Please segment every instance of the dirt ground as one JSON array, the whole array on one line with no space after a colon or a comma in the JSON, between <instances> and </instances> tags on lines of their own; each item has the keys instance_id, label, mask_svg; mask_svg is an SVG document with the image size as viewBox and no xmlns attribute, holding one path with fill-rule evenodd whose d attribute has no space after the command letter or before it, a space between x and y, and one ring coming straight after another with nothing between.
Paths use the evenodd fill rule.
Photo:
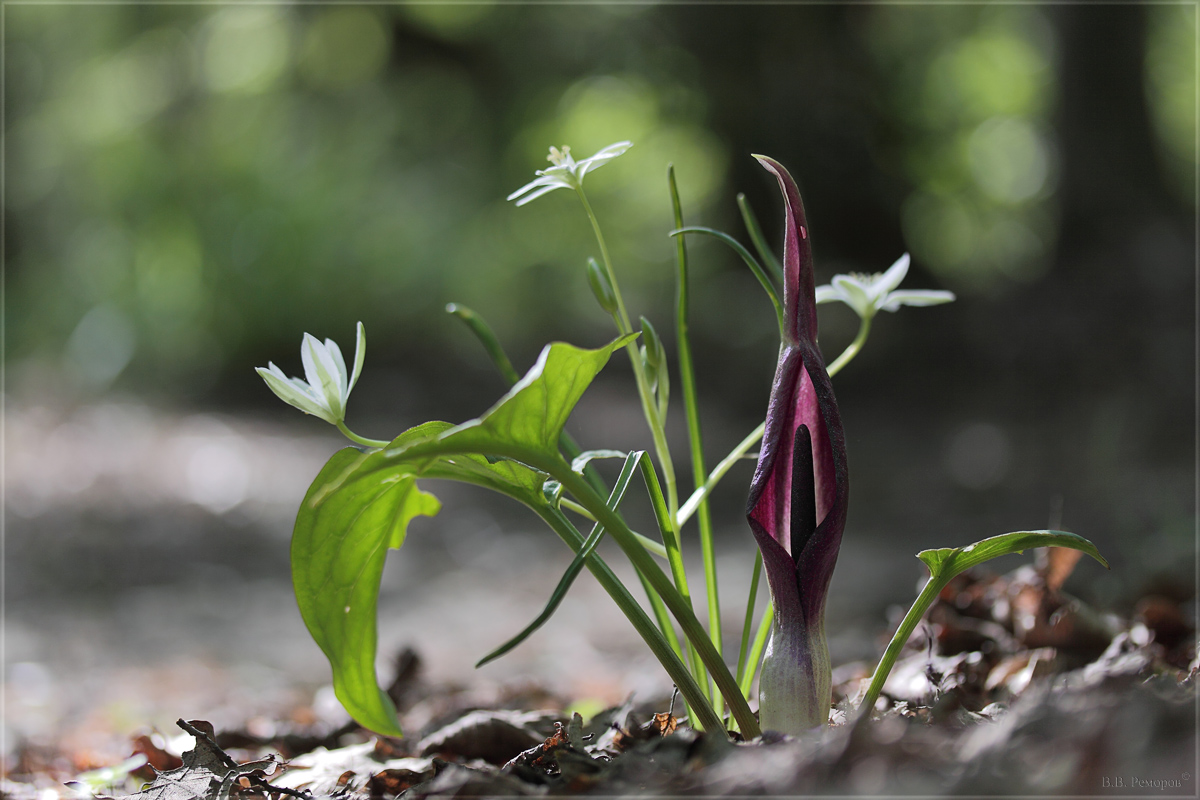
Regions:
<instances>
[{"instance_id":1,"label":"dirt ground","mask_svg":"<svg viewBox=\"0 0 1200 800\"><path fill-rule=\"evenodd\" d=\"M407 738L380 740L350 724L327 685L329 668L301 625L288 582L287 543L295 506L337 441L263 423L208 414L170 415L130 403L110 403L64 415L38 408L10 411L7 421L4 796L22 799L137 794L157 800L244 794L357 797L558 794L1148 795L1196 796L1196 639L1192 600L1169 591L1143 596L1127 616L1094 610L1061 588L1070 566L1029 558L1004 562L997 574L978 573L950 587L895 669L874 718L855 716L856 699L901 609L886 598L912 598L917 571L889 568L912 551L866 548L847 537L830 602L836 702L831 726L802 737L731 743L721 734L694 732L671 704L671 684L599 588L580 580L550 624L514 653L477 672L473 660L538 614L570 556L522 516L473 495L456 505L455 487L437 487L447 511L411 535L401 557L390 561L381 597L380 674L390 680ZM735 535L719 539L727 625L739 625L752 554Z\"/></svg>"}]
</instances>

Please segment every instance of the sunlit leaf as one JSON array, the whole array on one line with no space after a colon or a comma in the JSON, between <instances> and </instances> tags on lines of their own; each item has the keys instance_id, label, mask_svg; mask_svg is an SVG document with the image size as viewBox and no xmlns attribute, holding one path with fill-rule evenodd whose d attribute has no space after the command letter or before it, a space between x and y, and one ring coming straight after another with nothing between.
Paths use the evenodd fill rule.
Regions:
<instances>
[{"instance_id":1,"label":"sunlit leaf","mask_svg":"<svg viewBox=\"0 0 1200 800\"><path fill-rule=\"evenodd\" d=\"M542 490L548 476L510 457L511 451L556 460L561 431L573 407L614 351L634 337L628 335L594 351L557 343L545 347L533 368L483 417L457 426L433 421L407 431L386 448L365 454L349 447L333 456L312 484L298 514L292 545L293 579L301 613L313 637L331 662L336 696L358 722L379 733L401 735L393 705L377 684L374 666L377 647L377 601L386 551L403 543L408 524L415 516L436 514L440 506L436 498L416 488L416 478L446 478L474 484L505 494L536 509L550 504Z\"/></svg>"},{"instance_id":2,"label":"sunlit leaf","mask_svg":"<svg viewBox=\"0 0 1200 800\"><path fill-rule=\"evenodd\" d=\"M998 557L1022 552L1027 549L1041 547L1065 547L1081 551L1095 559L1107 569L1108 564L1093 543L1078 534L1063 531L1042 530L1012 532L988 538L962 548L945 548L922 551L916 555L929 567L932 577L948 579L966 570Z\"/></svg>"}]
</instances>

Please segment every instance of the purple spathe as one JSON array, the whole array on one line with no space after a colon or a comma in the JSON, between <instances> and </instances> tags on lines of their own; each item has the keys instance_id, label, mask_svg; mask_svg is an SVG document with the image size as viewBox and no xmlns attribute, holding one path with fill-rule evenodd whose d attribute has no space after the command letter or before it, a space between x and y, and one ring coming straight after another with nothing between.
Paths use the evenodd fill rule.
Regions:
<instances>
[{"instance_id":1,"label":"purple spathe","mask_svg":"<svg viewBox=\"0 0 1200 800\"><path fill-rule=\"evenodd\" d=\"M763 443L748 500L747 517L762 554L774 606L774 619L760 677L760 716L763 729L795 734L827 722L831 699L831 671L824 631L824 606L846 519L848 483L844 432L825 362L816 342L817 326L812 254L805 214L796 184L783 166L769 157L755 156L778 179L786 205L784 257L784 335L768 407Z\"/></svg>"}]
</instances>

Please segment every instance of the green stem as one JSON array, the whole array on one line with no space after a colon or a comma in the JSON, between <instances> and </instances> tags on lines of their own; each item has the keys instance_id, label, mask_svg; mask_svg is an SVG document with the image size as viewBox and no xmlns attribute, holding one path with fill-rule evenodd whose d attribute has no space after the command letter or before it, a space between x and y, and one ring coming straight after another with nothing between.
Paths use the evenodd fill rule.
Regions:
<instances>
[{"instance_id":1,"label":"green stem","mask_svg":"<svg viewBox=\"0 0 1200 800\"><path fill-rule=\"evenodd\" d=\"M692 677L677 654L678 646L673 648L622 583L597 554L593 554L587 557L587 567L624 613L664 667L705 730L718 731L723 729L722 721L709 705L700 687ZM550 507L543 506L535 510L575 552L579 552L586 540L562 513Z\"/></svg>"},{"instance_id":2,"label":"green stem","mask_svg":"<svg viewBox=\"0 0 1200 800\"><path fill-rule=\"evenodd\" d=\"M383 448L389 445L390 441L383 440L369 439L358 435L349 430L343 421L338 421L335 424L339 431L343 433L347 438L356 443L367 447L376 448Z\"/></svg>"},{"instance_id":3,"label":"green stem","mask_svg":"<svg viewBox=\"0 0 1200 800\"><path fill-rule=\"evenodd\" d=\"M680 527L696 512L701 504L725 475L765 434L765 420L742 440L712 471L702 486L696 489L681 507L677 515L677 523ZM869 318L861 321L859 331L855 339L826 370L831 378L839 373L861 350L869 334L871 322Z\"/></svg>"},{"instance_id":4,"label":"green stem","mask_svg":"<svg viewBox=\"0 0 1200 800\"><path fill-rule=\"evenodd\" d=\"M562 483L565 489L593 513L630 559L636 569L643 573L681 626L686 637L692 643L708 670L713 675L722 694L730 704L733 715L745 735L750 738L760 735L761 729L740 692L739 687L689 606L667 577L634 537L621 516L611 511L603 500L582 477L571 471L568 465L559 458L557 463L547 463L544 454L532 452L521 454L529 464L545 470Z\"/></svg>"},{"instance_id":5,"label":"green stem","mask_svg":"<svg viewBox=\"0 0 1200 800\"><path fill-rule=\"evenodd\" d=\"M690 611L692 604L685 566L683 562L678 531L674 526L673 519L668 512L652 461L643 453L639 463L651 503L667 552L668 560L675 586ZM693 644L689 640L688 647L689 659L696 679L701 682L705 689L709 689L703 664Z\"/></svg>"},{"instance_id":6,"label":"green stem","mask_svg":"<svg viewBox=\"0 0 1200 800\"><path fill-rule=\"evenodd\" d=\"M904 646L929 608L948 582L949 577L936 578L931 576L901 623L880 660L869 687L859 708L861 712L870 714L874 707L888 676Z\"/></svg>"},{"instance_id":7,"label":"green stem","mask_svg":"<svg viewBox=\"0 0 1200 800\"><path fill-rule=\"evenodd\" d=\"M689 441L694 488L702 487L707 470L705 466L697 387L689 337L689 269L685 237L676 237L677 283L676 331L679 369ZM712 521L707 501L702 497L697 510L697 515L705 580L710 638L719 653L723 650L723 641ZM676 228L683 228L683 216L673 165L668 165L668 180ZM714 693L714 705L722 706L723 702L718 694Z\"/></svg>"},{"instance_id":8,"label":"green stem","mask_svg":"<svg viewBox=\"0 0 1200 800\"><path fill-rule=\"evenodd\" d=\"M761 550L757 550L753 570L742 633L736 677L740 685L743 681L745 673L749 645L754 616L755 607L762 568L762 555Z\"/></svg>"},{"instance_id":9,"label":"green stem","mask_svg":"<svg viewBox=\"0 0 1200 800\"><path fill-rule=\"evenodd\" d=\"M634 535L647 551L654 555L664 559L668 558L667 549L660 543L633 530ZM568 498L562 498L559 502L562 507L579 514L590 521L595 522L593 515L587 509Z\"/></svg>"},{"instance_id":10,"label":"green stem","mask_svg":"<svg viewBox=\"0 0 1200 800\"><path fill-rule=\"evenodd\" d=\"M741 677L739 689L744 697L749 697L755 674L757 673L765 646L773 621L773 602L768 601L747 660L746 669Z\"/></svg>"},{"instance_id":11,"label":"green stem","mask_svg":"<svg viewBox=\"0 0 1200 800\"><path fill-rule=\"evenodd\" d=\"M828 373L831 377L835 375L860 352L870 332L872 317L861 317L859 330L854 340L828 368Z\"/></svg>"},{"instance_id":12,"label":"green stem","mask_svg":"<svg viewBox=\"0 0 1200 800\"><path fill-rule=\"evenodd\" d=\"M676 517L678 506L678 494L675 472L665 434L664 422L661 418L646 375L637 343L633 341L624 347L629 356L644 414L651 432L657 457L662 470L668 504L672 517ZM603 265L612 288L617 306L617 311L614 317L621 335L633 332L606 243L596 216L581 186L577 186L576 191L592 226L601 254Z\"/></svg>"}]
</instances>

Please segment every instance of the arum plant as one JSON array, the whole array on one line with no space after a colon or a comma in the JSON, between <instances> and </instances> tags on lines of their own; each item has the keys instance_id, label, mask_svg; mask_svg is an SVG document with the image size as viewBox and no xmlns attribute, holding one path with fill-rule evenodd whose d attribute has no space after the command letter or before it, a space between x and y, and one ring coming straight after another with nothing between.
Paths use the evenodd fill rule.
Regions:
<instances>
[{"instance_id":1,"label":"arum plant","mask_svg":"<svg viewBox=\"0 0 1200 800\"><path fill-rule=\"evenodd\" d=\"M772 635L764 655L760 680L760 721L765 728L794 734L827 721L831 698L831 671L824 627L825 602L846 521L849 487L844 433L829 374L817 342L817 323L812 253L803 206L794 180L776 160L756 155L761 164L778 179L785 201L784 276L784 331L765 424L765 434L748 501L747 517L761 553L773 601Z\"/></svg>"},{"instance_id":2,"label":"arum plant","mask_svg":"<svg viewBox=\"0 0 1200 800\"><path fill-rule=\"evenodd\" d=\"M510 387L485 413L465 422L429 421L386 441L360 437L345 425L346 405L365 360L365 332L360 322L352 370L334 341L305 334L300 353L306 379L290 378L273 363L257 370L274 393L290 405L334 425L357 445L335 453L313 481L298 512L291 545L293 583L302 618L331 664L336 695L357 722L379 733L401 736L396 710L375 677L378 598L386 553L403 545L413 519L438 514L441 503L423 487L428 480L453 480L504 494L529 508L575 555L541 614L480 659L477 667L502 656L537 633L584 570L592 574L633 626L681 693L691 724L713 732L732 726L751 739L765 728L794 734L827 721L831 673L824 625L825 602L847 518L848 484L845 437L830 379L861 350L876 312L952 301L949 292L899 290L910 264L906 255L881 275L836 275L829 285L816 288L808 223L796 184L778 161L757 156L782 189L785 209L784 259L776 261L743 197L739 201L758 258L726 233L684 225L672 168L667 173L676 229L675 363L656 326L643 316L634 330L598 219L583 190L584 176L630 149L623 141L576 162L567 147L550 149L551 166L508 197L520 206L562 187L573 190L593 228L599 259L589 258L584 273L599 306L613 321L617 337L593 349L551 342L522 376L480 314L455 303L446 308L475 334ZM706 473L697 392L688 331L688 258L683 236L688 233L715 235L734 248L759 279L774 305L782 339L765 422ZM758 550L734 674L726 663L711 519L706 508L715 487L761 438L746 514ZM581 395L618 349L627 353L653 446L653 460L647 451L583 450L563 429ZM1009 534L969 548L921 553L933 576L878 667L871 701L921 614L952 570L1035 541L1084 549L1091 544L1069 534ZM861 319L860 334L828 367L817 344L817 304L837 300L849 305ZM682 505L666 431L674 365L684 409L694 490ZM683 552L694 516L705 575L707 628L694 612ZM622 514L621 504L639 474L653 511L655 531L635 532ZM635 597L596 549L605 536L614 541L631 564L649 609ZM758 585L763 570L772 596L753 636ZM611 488L594 466L603 459L620 459L624 465ZM757 676L759 716L750 708Z\"/></svg>"}]
</instances>

